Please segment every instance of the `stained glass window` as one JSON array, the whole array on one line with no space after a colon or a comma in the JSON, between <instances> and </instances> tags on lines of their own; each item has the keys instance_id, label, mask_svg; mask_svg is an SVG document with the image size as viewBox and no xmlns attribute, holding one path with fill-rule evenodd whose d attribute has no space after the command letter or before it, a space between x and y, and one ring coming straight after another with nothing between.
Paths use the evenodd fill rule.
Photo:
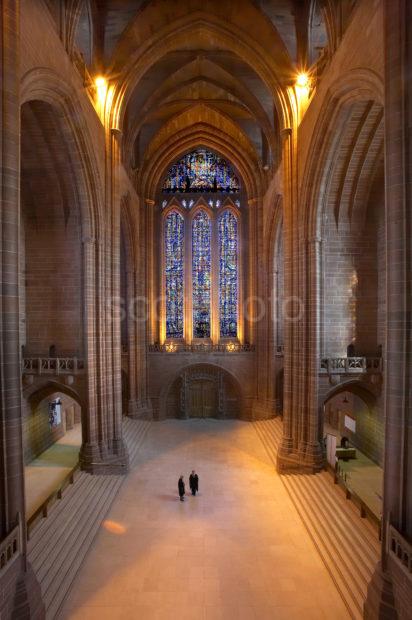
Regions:
<instances>
[{"instance_id":1,"label":"stained glass window","mask_svg":"<svg viewBox=\"0 0 412 620\"><path fill-rule=\"evenodd\" d=\"M193 291L193 338L209 338L211 334L210 322L211 282L211 224L210 219L205 211L201 211L193 218L192 229L192 269Z\"/></svg>"},{"instance_id":2,"label":"stained glass window","mask_svg":"<svg viewBox=\"0 0 412 620\"><path fill-rule=\"evenodd\" d=\"M172 211L167 216L165 220L165 267L166 289L166 338L183 338L183 334L184 322L183 318L184 300L184 218L176 211Z\"/></svg>"},{"instance_id":3,"label":"stained glass window","mask_svg":"<svg viewBox=\"0 0 412 620\"><path fill-rule=\"evenodd\" d=\"M239 181L231 165L218 155L205 149L196 149L183 157L172 166L169 170L162 189L166 192L186 191L191 192L207 192L214 191L239 192Z\"/></svg>"},{"instance_id":4,"label":"stained glass window","mask_svg":"<svg viewBox=\"0 0 412 620\"><path fill-rule=\"evenodd\" d=\"M238 245L238 223L236 217L231 211L227 210L220 216L218 225L219 231L219 298L220 320L220 337L237 337L237 307L238 285L238 265L237 261Z\"/></svg>"}]
</instances>

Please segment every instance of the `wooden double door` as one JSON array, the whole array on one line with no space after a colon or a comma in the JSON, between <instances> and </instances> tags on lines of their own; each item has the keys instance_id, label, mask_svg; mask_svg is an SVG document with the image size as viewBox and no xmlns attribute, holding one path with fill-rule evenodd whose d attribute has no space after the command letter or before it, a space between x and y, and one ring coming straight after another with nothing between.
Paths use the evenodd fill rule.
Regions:
<instances>
[{"instance_id":1,"label":"wooden double door","mask_svg":"<svg viewBox=\"0 0 412 620\"><path fill-rule=\"evenodd\" d=\"M189 407L188 416L194 418L200 418L215 417L217 414L218 403L217 392L217 386L215 381L205 378L191 380L188 387L188 403Z\"/></svg>"}]
</instances>

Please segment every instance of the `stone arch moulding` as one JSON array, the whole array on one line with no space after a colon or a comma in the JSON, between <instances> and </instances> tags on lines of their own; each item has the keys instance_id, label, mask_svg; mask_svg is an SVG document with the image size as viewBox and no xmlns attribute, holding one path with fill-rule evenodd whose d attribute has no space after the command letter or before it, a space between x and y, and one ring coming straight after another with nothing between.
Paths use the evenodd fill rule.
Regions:
<instances>
[{"instance_id":1,"label":"stone arch moulding","mask_svg":"<svg viewBox=\"0 0 412 620\"><path fill-rule=\"evenodd\" d=\"M150 116L152 109L161 104L164 98L171 95L177 90L187 88L199 81L204 81L220 89L224 89L232 97L244 101L249 109L254 113L258 124L265 135L274 158L279 149L275 127L272 126L265 111L258 101L256 97L249 92L246 86L241 86L241 92L238 92L232 85L228 85L222 81L215 80L208 76L203 75L200 77L196 75L180 83L176 89L173 82L169 84L166 92L160 92L157 90L149 97L145 105L143 116L139 115L133 123L129 132L127 133L124 145L125 159L130 160L133 147L136 139L142 127ZM178 75L184 68L180 68L176 72ZM170 81L173 76L168 78Z\"/></svg>"},{"instance_id":2,"label":"stone arch moulding","mask_svg":"<svg viewBox=\"0 0 412 620\"><path fill-rule=\"evenodd\" d=\"M61 129L66 139L66 146L73 163L73 169L76 179L81 190L77 189L81 217L82 235L83 239L95 239L102 238L103 234L102 226L104 221L103 204L103 186L97 162L94 155L89 131L83 115L80 102L73 91L62 78L53 71L42 68L35 68L23 75L21 82L21 105L37 100L48 103L58 116Z\"/></svg>"},{"instance_id":3,"label":"stone arch moulding","mask_svg":"<svg viewBox=\"0 0 412 620\"><path fill-rule=\"evenodd\" d=\"M324 131L329 127L335 128L344 122L344 110L349 104L364 101L373 101L383 107L384 97L382 78L373 71L366 69L357 69L348 72L345 76L335 81L329 88L322 107L318 115L311 145L304 168L305 172L302 177L303 181L300 193L301 197L300 204L309 206L302 210L300 216L308 239L321 239L321 229L323 208L319 201L325 174L325 169L330 165L331 151L333 151L333 137L337 131ZM359 156L367 157L367 153L363 153Z\"/></svg>"},{"instance_id":4,"label":"stone arch moulding","mask_svg":"<svg viewBox=\"0 0 412 620\"><path fill-rule=\"evenodd\" d=\"M217 136L212 127L200 125L193 127L189 127L163 144L159 150L150 162L150 166L146 166L140 178L140 184L141 190L146 197L154 198L159 188L162 177L166 172L171 163L187 152L201 145L218 153L233 164L238 172L244 184L246 196L253 197L259 194L261 186L260 172L257 162L248 157L231 142L229 136Z\"/></svg>"},{"instance_id":5,"label":"stone arch moulding","mask_svg":"<svg viewBox=\"0 0 412 620\"><path fill-rule=\"evenodd\" d=\"M325 404L332 398L341 393L348 392L352 392L364 401L368 407L372 407L376 404L377 396L370 390L370 386L359 380L348 380L330 389L323 398L323 404Z\"/></svg>"},{"instance_id":6,"label":"stone arch moulding","mask_svg":"<svg viewBox=\"0 0 412 620\"><path fill-rule=\"evenodd\" d=\"M85 409L85 400L84 395L81 395L80 391L74 389L63 383L56 381L47 380L42 384L37 383L29 390L25 390L24 395L30 405L36 406L43 400L53 393L59 392L68 396L77 402L82 409L83 416Z\"/></svg>"},{"instance_id":7,"label":"stone arch moulding","mask_svg":"<svg viewBox=\"0 0 412 620\"><path fill-rule=\"evenodd\" d=\"M136 260L137 262L136 250L137 238L136 240L138 226L137 215L137 210L133 210L131 207L130 193L127 193L122 196L120 203L121 219L121 229L124 235L124 240L126 248L126 253L131 265L136 269Z\"/></svg>"},{"instance_id":8,"label":"stone arch moulding","mask_svg":"<svg viewBox=\"0 0 412 620\"><path fill-rule=\"evenodd\" d=\"M273 95L281 128L290 127L293 119L293 114L291 102L279 82L277 75L289 72L292 76L293 70L285 49L279 55L286 66L282 67L275 64L276 54L268 54L250 38L245 29L241 31L227 21L224 26L217 16L212 16L201 11L196 11L170 23L166 26L155 29L155 33L138 46L139 51L131 54L125 52L130 59L123 72L123 77L115 88L110 122L111 126L121 128L123 124L125 111L129 98L148 68L166 54L187 46L188 39L201 40L206 37L212 40L218 40L223 47L236 55L252 68ZM133 22L128 29L129 34L133 32ZM272 59L273 66L268 65L268 59ZM121 44L117 47L117 52L121 51ZM127 42L129 43L133 38L131 34Z\"/></svg>"}]
</instances>

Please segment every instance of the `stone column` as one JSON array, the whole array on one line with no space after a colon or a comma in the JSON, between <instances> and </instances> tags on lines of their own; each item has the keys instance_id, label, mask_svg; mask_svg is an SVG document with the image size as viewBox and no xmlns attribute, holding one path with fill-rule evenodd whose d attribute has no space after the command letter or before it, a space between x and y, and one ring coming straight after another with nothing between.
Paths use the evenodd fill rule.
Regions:
<instances>
[{"instance_id":1,"label":"stone column","mask_svg":"<svg viewBox=\"0 0 412 620\"><path fill-rule=\"evenodd\" d=\"M267 267L267 254L264 250L266 246L263 225L263 204L261 198L249 199L249 209L253 208L255 215L256 237L256 275L254 293L256 300L254 309L256 353L256 396L253 406L253 415L254 419L267 418L275 415L274 401L270 398L269 379L269 371L271 367L269 357L271 349L269 335L272 329L270 295Z\"/></svg>"},{"instance_id":2,"label":"stone column","mask_svg":"<svg viewBox=\"0 0 412 620\"><path fill-rule=\"evenodd\" d=\"M136 358L137 354L136 345L136 307L135 303L136 295L136 291L135 287L136 281L136 273L134 265L127 265L126 272L127 285L126 286L126 303L123 310L127 313L126 321L127 319L127 345L128 367L129 389L128 415L135 418L137 411L136 373ZM128 256L126 261L130 261L132 257Z\"/></svg>"},{"instance_id":3,"label":"stone column","mask_svg":"<svg viewBox=\"0 0 412 620\"><path fill-rule=\"evenodd\" d=\"M148 327L150 316L149 312L150 306L148 293L149 289L146 278L149 249L152 247L153 241L152 237L146 237L148 211L150 210L150 216L151 223L153 217L154 201L147 201L146 209L141 203L139 208L138 229L138 247L136 253L136 260L137 258L135 289L138 302L135 307L136 311L135 347L136 351L136 382L137 404L136 416L140 418L152 418L152 406L148 394L148 374L147 349L149 342L148 331Z\"/></svg>"},{"instance_id":4,"label":"stone column","mask_svg":"<svg viewBox=\"0 0 412 620\"><path fill-rule=\"evenodd\" d=\"M82 403L82 444L80 452L80 463L85 469L89 469L88 465L101 459L99 443L105 442L105 430L102 426L98 412L102 404L98 401L102 398L101 389L104 385L101 379L101 369L99 361L97 341L99 329L95 319L98 308L96 301L96 289L98 285L98 279L96 269L98 262L97 244L95 237L84 237L82 241L83 247L84 293L84 315L85 351L87 366L87 377L86 402Z\"/></svg>"},{"instance_id":5,"label":"stone column","mask_svg":"<svg viewBox=\"0 0 412 620\"><path fill-rule=\"evenodd\" d=\"M412 14L412 4L407 0L385 0L384 27L385 53L385 150L387 269L387 338L384 374L386 383L385 415L386 419L383 514L382 519L382 550L381 561L370 584L365 609L365 618L372 620L378 618L410 618L412 606L412 575L392 548L390 536L394 533L405 550L412 554L412 379L412 261Z\"/></svg>"},{"instance_id":6,"label":"stone column","mask_svg":"<svg viewBox=\"0 0 412 620\"><path fill-rule=\"evenodd\" d=\"M114 470L127 471L128 463L128 456L126 447L123 440L122 423L122 397L121 374L121 337L120 314L121 310L120 287L120 209L119 174L121 133L115 129L111 129L108 137L109 143L108 187L109 188L108 199L110 229L110 240L111 256L108 256L108 272L109 276L108 291L113 301L108 318L110 348L108 352L109 362L109 371L111 375L113 392L112 415L108 417L108 446L111 453L110 460L114 459Z\"/></svg>"},{"instance_id":7,"label":"stone column","mask_svg":"<svg viewBox=\"0 0 412 620\"><path fill-rule=\"evenodd\" d=\"M283 192L283 208L284 262L284 296L288 303L285 307L285 314L290 315L291 311L290 302L294 295L294 269L293 260L295 227L294 208L294 183L293 179L294 149L293 130L288 128L282 131ZM283 422L283 435L277 458L277 464L279 471L284 471L290 467L294 460L293 452L294 448L294 422L296 418L294 407L293 374L295 370L293 363L294 339L294 323L285 315L284 320L284 399Z\"/></svg>"},{"instance_id":8,"label":"stone column","mask_svg":"<svg viewBox=\"0 0 412 620\"><path fill-rule=\"evenodd\" d=\"M320 470L324 465L323 452L320 441L320 413L318 403L319 368L320 358L321 284L321 238L315 237L303 243L304 259L301 272L306 284L304 310L308 320L301 324L301 360L299 366L300 371L301 397L299 411L299 441L298 454L302 467L314 471Z\"/></svg>"},{"instance_id":9,"label":"stone column","mask_svg":"<svg viewBox=\"0 0 412 620\"><path fill-rule=\"evenodd\" d=\"M1 25L1 44L0 103L1 107L0 176L1 198L0 225L0 284L1 302L0 325L0 365L1 371L0 394L1 441L0 496L0 546L11 536L16 536L16 551L1 570L0 581L0 616L5 618L20 617L44 618L44 608L38 583L26 559L26 526L22 437L21 380L19 332L19 239L20 129L19 68L19 25L20 5L18 0L3 0L0 7Z\"/></svg>"},{"instance_id":10,"label":"stone column","mask_svg":"<svg viewBox=\"0 0 412 620\"><path fill-rule=\"evenodd\" d=\"M84 415L83 442L80 452L81 468L91 473L106 474L125 474L128 469L128 457L122 434L121 348L120 319L120 200L118 188L118 174L119 158L118 131L108 131L106 141L107 159L105 186L105 221L99 223L100 240L88 239L84 240L85 268L85 325L87 349L88 380L87 393L87 410Z\"/></svg>"}]
</instances>

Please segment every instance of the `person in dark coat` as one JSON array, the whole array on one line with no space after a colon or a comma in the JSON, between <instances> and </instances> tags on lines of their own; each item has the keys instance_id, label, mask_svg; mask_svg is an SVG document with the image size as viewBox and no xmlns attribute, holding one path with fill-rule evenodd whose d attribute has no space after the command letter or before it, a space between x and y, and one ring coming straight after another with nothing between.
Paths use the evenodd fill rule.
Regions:
<instances>
[{"instance_id":1,"label":"person in dark coat","mask_svg":"<svg viewBox=\"0 0 412 620\"><path fill-rule=\"evenodd\" d=\"M185 491L185 485L183 477L183 475L181 475L178 481L178 489L180 500L180 501L184 501Z\"/></svg>"},{"instance_id":2,"label":"person in dark coat","mask_svg":"<svg viewBox=\"0 0 412 620\"><path fill-rule=\"evenodd\" d=\"M195 496L198 491L199 480L198 476L193 469L192 471L189 478L189 483L191 491L193 496Z\"/></svg>"}]
</instances>

